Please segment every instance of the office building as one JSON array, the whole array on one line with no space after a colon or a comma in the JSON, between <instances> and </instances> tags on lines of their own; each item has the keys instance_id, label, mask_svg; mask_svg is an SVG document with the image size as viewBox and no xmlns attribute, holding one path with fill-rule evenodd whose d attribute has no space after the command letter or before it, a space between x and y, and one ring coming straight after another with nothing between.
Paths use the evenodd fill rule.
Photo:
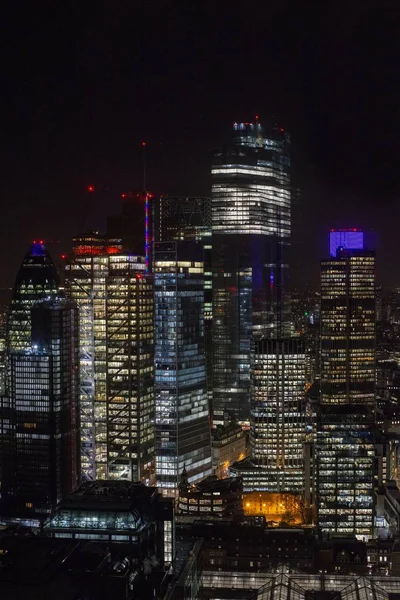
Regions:
<instances>
[{"instance_id":1,"label":"office building","mask_svg":"<svg viewBox=\"0 0 400 600\"><path fill-rule=\"evenodd\" d=\"M154 557L159 565L163 568L170 566L175 554L174 509L171 499L163 498L156 488L145 485L139 482L104 480L105 481L84 482L72 493L62 501L46 522L44 529L45 533L54 538L71 538L77 540L96 540L97 543L106 542L113 545L121 545L125 552L129 544L130 552L136 560Z\"/></svg>"},{"instance_id":2,"label":"office building","mask_svg":"<svg viewBox=\"0 0 400 600\"><path fill-rule=\"evenodd\" d=\"M304 488L304 448L306 428L305 393L306 358L304 344L299 338L277 340L261 340L256 343L253 369L250 444L252 461L266 471L266 476L270 483L270 491L302 492Z\"/></svg>"},{"instance_id":3,"label":"office building","mask_svg":"<svg viewBox=\"0 0 400 600\"><path fill-rule=\"evenodd\" d=\"M304 451L307 427L305 401L306 369L306 358L304 344L300 338L288 338L286 339L263 339L255 342L252 370L252 390L250 424L250 457L242 462L235 463L229 470L234 474L243 476L245 493L256 491L303 494L304 490L305 476L305 468Z\"/></svg>"},{"instance_id":4,"label":"office building","mask_svg":"<svg viewBox=\"0 0 400 600\"><path fill-rule=\"evenodd\" d=\"M152 483L154 476L154 409L153 290L152 277L146 274L146 262L144 257L122 253L121 241L108 238L95 232L74 239L73 260L66 267L66 293L77 302L79 310L80 354L80 403L82 476L88 479L124 479Z\"/></svg>"},{"instance_id":5,"label":"office building","mask_svg":"<svg viewBox=\"0 0 400 600\"><path fill-rule=\"evenodd\" d=\"M63 300L52 300L37 303L32 309L32 338L31 349L10 352L8 356L8 370L7 393L2 399L2 500L4 514L12 517L39 518L49 513L63 497L75 488L79 479L79 470L78 357L78 317L76 307Z\"/></svg>"},{"instance_id":6,"label":"office building","mask_svg":"<svg viewBox=\"0 0 400 600\"><path fill-rule=\"evenodd\" d=\"M167 495L177 495L180 473L186 468L190 484L211 475L212 465L209 413L207 398L204 329L204 276L202 246L193 242L160 242L155 245L154 260L155 334L155 389L156 411L156 468L157 486Z\"/></svg>"},{"instance_id":7,"label":"office building","mask_svg":"<svg viewBox=\"0 0 400 600\"><path fill-rule=\"evenodd\" d=\"M31 308L36 301L45 298L55 298L59 293L59 276L53 262L42 241L34 241L24 258L15 280L8 319L8 325L7 346L8 350L26 350L31 348Z\"/></svg>"},{"instance_id":8,"label":"office building","mask_svg":"<svg viewBox=\"0 0 400 600\"><path fill-rule=\"evenodd\" d=\"M162 195L154 204L154 221L155 225L154 238L156 242L181 241L195 241L200 243L203 248L204 276L204 315L207 385L209 405L212 406L212 278L212 266L211 262L212 244L212 216L211 197L181 197Z\"/></svg>"},{"instance_id":9,"label":"office building","mask_svg":"<svg viewBox=\"0 0 400 600\"><path fill-rule=\"evenodd\" d=\"M233 127L233 143L225 149L216 149L213 156L212 177L213 287L213 416L215 424L222 423L223 412L228 411L242 423L248 424L250 412L250 361L252 337L278 337L282 336L281 327L284 320L283 292L286 267L285 250L290 241L290 213L291 209L289 135L280 128L275 126L264 129L258 119L253 123L235 123Z\"/></svg>"},{"instance_id":10,"label":"office building","mask_svg":"<svg viewBox=\"0 0 400 600\"><path fill-rule=\"evenodd\" d=\"M365 407L354 405L322 405L318 411L317 422L317 437L316 441L317 455L316 483L318 524L323 533L343 535L355 535L366 542L373 534L375 466L375 451L373 431L374 417L372 411Z\"/></svg>"},{"instance_id":11,"label":"office building","mask_svg":"<svg viewBox=\"0 0 400 600\"><path fill-rule=\"evenodd\" d=\"M211 197L179 197L162 195L155 205L155 238L156 242L181 241L195 241L201 243L203 247L204 275L204 316L206 328L212 317L212 280L211 263L212 237L212 214Z\"/></svg>"},{"instance_id":12,"label":"office building","mask_svg":"<svg viewBox=\"0 0 400 600\"><path fill-rule=\"evenodd\" d=\"M179 573L179 568L183 561L182 556L175 562L174 508L171 500L162 498L156 489L142 484L122 481L98 481L85 483L61 502L45 523L42 531L30 536L25 528L14 528L0 537L0 597L5 600L20 600L24 598L31 600L82 600L125 600L176 597L170 595L172 578L170 569L172 562Z\"/></svg>"},{"instance_id":13,"label":"office building","mask_svg":"<svg viewBox=\"0 0 400 600\"><path fill-rule=\"evenodd\" d=\"M216 476L220 479L225 478L229 476L229 467L234 463L238 461L244 460L248 453L247 444L247 437L246 433L238 423L234 422L230 422L224 425L219 425L211 429L213 460L213 469Z\"/></svg>"},{"instance_id":14,"label":"office building","mask_svg":"<svg viewBox=\"0 0 400 600\"><path fill-rule=\"evenodd\" d=\"M214 518L219 519L229 517L243 517L242 499L243 489L241 478L228 477L224 479L218 479L213 475L196 484L189 486L186 469L182 472L179 486L178 509L178 514L195 519Z\"/></svg>"},{"instance_id":15,"label":"office building","mask_svg":"<svg viewBox=\"0 0 400 600\"><path fill-rule=\"evenodd\" d=\"M321 331L320 335L321 353L321 404L355 404L375 406L375 257L373 252L361 249L354 250L339 248L335 256L321 262Z\"/></svg>"},{"instance_id":16,"label":"office building","mask_svg":"<svg viewBox=\"0 0 400 600\"><path fill-rule=\"evenodd\" d=\"M320 321L321 373L320 407L317 411L316 459L317 497L317 513L319 526L324 533L351 534L363 539L371 535L373 526L373 492L375 473L374 429L375 425L375 257L373 252L366 249L362 232L349 230L331 233L331 255L334 251L332 244L341 243L332 257L321 262L321 317Z\"/></svg>"}]
</instances>

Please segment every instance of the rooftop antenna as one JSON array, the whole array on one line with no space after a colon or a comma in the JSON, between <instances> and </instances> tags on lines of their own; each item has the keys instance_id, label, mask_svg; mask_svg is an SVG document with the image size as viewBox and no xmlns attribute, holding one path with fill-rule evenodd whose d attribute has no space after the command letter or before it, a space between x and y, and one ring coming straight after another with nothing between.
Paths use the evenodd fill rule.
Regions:
<instances>
[{"instance_id":1,"label":"rooftop antenna","mask_svg":"<svg viewBox=\"0 0 400 600\"><path fill-rule=\"evenodd\" d=\"M142 147L143 167L143 192L146 192L146 145L147 145L145 141L142 141Z\"/></svg>"}]
</instances>

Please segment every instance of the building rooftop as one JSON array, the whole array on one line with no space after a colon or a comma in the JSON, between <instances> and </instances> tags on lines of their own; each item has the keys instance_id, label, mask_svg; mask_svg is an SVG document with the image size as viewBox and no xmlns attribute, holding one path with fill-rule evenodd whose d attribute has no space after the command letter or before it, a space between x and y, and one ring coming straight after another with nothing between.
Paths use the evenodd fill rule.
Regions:
<instances>
[{"instance_id":1,"label":"building rooftop","mask_svg":"<svg viewBox=\"0 0 400 600\"><path fill-rule=\"evenodd\" d=\"M239 477L231 477L223 479L218 479L214 476L210 476L205 479L201 481L196 484L196 491L201 495L206 492L212 493L217 492L240 491L242 484L242 479Z\"/></svg>"},{"instance_id":2,"label":"building rooftop","mask_svg":"<svg viewBox=\"0 0 400 600\"><path fill-rule=\"evenodd\" d=\"M230 436L235 433L242 433L244 436L244 433L241 427L238 423L234 422L230 422L227 426L219 425L211 430L211 434L212 436L213 442L218 441Z\"/></svg>"},{"instance_id":3,"label":"building rooftop","mask_svg":"<svg viewBox=\"0 0 400 600\"><path fill-rule=\"evenodd\" d=\"M132 507L132 504L146 504L153 503L160 497L157 488L146 486L140 482L134 482L110 480L97 480L83 483L71 494L59 503L59 508L83 508L89 510L96 510L101 509L112 510L126 510Z\"/></svg>"},{"instance_id":4,"label":"building rooftop","mask_svg":"<svg viewBox=\"0 0 400 600\"><path fill-rule=\"evenodd\" d=\"M45 525L45 530L60 529L97 530L105 532L122 530L127 532L141 530L145 523L155 518L163 520L165 516L172 520L173 510L173 504L171 500L163 499L156 488L146 486L142 483L119 481L98 480L81 484L76 490L65 499L61 501Z\"/></svg>"},{"instance_id":5,"label":"building rooftop","mask_svg":"<svg viewBox=\"0 0 400 600\"><path fill-rule=\"evenodd\" d=\"M75 600L79 598L102 600L126 597L123 592L127 589L128 579L141 593L135 596L146 599L155 597L154 586L158 585L160 577L164 572L159 573L156 566L149 583L145 581L141 570L142 562L138 560L131 566L132 544L110 545L106 542L94 542L81 540L63 539L35 536L31 537L10 535L0 538L0 597L5 600L19 600L23 598L31 600Z\"/></svg>"}]
</instances>

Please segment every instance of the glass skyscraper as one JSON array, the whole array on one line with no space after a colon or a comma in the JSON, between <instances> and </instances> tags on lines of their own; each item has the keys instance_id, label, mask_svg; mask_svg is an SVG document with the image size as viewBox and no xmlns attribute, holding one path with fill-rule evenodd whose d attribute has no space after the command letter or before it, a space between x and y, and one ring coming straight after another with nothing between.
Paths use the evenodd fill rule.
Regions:
<instances>
[{"instance_id":1,"label":"glass skyscraper","mask_svg":"<svg viewBox=\"0 0 400 600\"><path fill-rule=\"evenodd\" d=\"M7 349L12 350L25 350L31 347L31 309L34 303L41 299L58 297L59 289L59 276L56 268L42 241L34 241L24 258L18 272L14 286L8 320Z\"/></svg>"},{"instance_id":2,"label":"glass skyscraper","mask_svg":"<svg viewBox=\"0 0 400 600\"><path fill-rule=\"evenodd\" d=\"M72 261L66 265L66 293L75 300L79 308L80 352L80 404L82 476L88 479L102 479L113 478L143 481L152 484L154 476L154 352L153 313L153 280L151 275L146 274L146 258L123 253L120 240L106 238L96 232L74 238L74 253Z\"/></svg>"},{"instance_id":3,"label":"glass skyscraper","mask_svg":"<svg viewBox=\"0 0 400 600\"><path fill-rule=\"evenodd\" d=\"M211 256L212 252L212 212L211 197L187 197L162 195L154 204L155 213L154 218L155 227L154 234L155 242L178 241L195 241L201 243L203 250L204 274L204 313L207 383L209 403L211 406L212 400L212 276Z\"/></svg>"},{"instance_id":4,"label":"glass skyscraper","mask_svg":"<svg viewBox=\"0 0 400 600\"><path fill-rule=\"evenodd\" d=\"M156 413L156 483L165 495L176 496L181 473L185 467L191 483L212 474L212 464L210 426L206 384L206 372L204 326L204 281L203 248L194 242L160 242L155 245L154 261L155 317L155 379Z\"/></svg>"},{"instance_id":5,"label":"glass skyscraper","mask_svg":"<svg viewBox=\"0 0 400 600\"><path fill-rule=\"evenodd\" d=\"M374 502L374 477L375 451L373 431L374 417L373 412L364 406L340 405L324 405L319 408L317 419L316 459L317 463L316 475L318 527L325 533L343 535L355 535L365 540L371 539L373 532Z\"/></svg>"},{"instance_id":6,"label":"glass skyscraper","mask_svg":"<svg viewBox=\"0 0 400 600\"><path fill-rule=\"evenodd\" d=\"M357 404L375 406L375 257L373 251L344 249L339 248L335 257L321 262L321 404Z\"/></svg>"},{"instance_id":7,"label":"glass skyscraper","mask_svg":"<svg viewBox=\"0 0 400 600\"><path fill-rule=\"evenodd\" d=\"M32 335L31 348L27 350L11 351L8 356L7 394L1 399L2 467L2 502L5 515L37 518L50 512L62 498L68 494L77 486L79 479L79 423L78 400L78 318L76 306L62 300L38 302L32 310Z\"/></svg>"},{"instance_id":8,"label":"glass skyscraper","mask_svg":"<svg viewBox=\"0 0 400 600\"><path fill-rule=\"evenodd\" d=\"M286 269L284 250L290 241L290 213L291 209L289 137L281 128L275 126L264 129L257 119L255 123L235 123L233 127L233 142L229 148L215 150L212 169L213 299L213 415L215 423L222 422L224 412L228 411L241 422L248 422L250 411L250 358L252 337L280 337L283 318L283 293L284 273Z\"/></svg>"},{"instance_id":9,"label":"glass skyscraper","mask_svg":"<svg viewBox=\"0 0 400 600\"><path fill-rule=\"evenodd\" d=\"M250 457L229 467L233 475L242 475L244 492L259 491L302 494L304 490L305 475L304 447L306 436L305 387L306 381L306 358L304 344L300 338L264 339L255 341L252 362L251 410L250 417Z\"/></svg>"},{"instance_id":10,"label":"glass skyscraper","mask_svg":"<svg viewBox=\"0 0 400 600\"><path fill-rule=\"evenodd\" d=\"M262 340L256 343L252 373L252 400L250 438L252 461L262 468L269 483L269 491L303 492L304 486L304 446L306 429L305 406L305 387L306 361L304 343L298 338L277 340Z\"/></svg>"},{"instance_id":11,"label":"glass skyscraper","mask_svg":"<svg viewBox=\"0 0 400 600\"><path fill-rule=\"evenodd\" d=\"M331 232L331 258L321 262L321 316L320 320L321 370L321 388L320 405L317 416L316 464L317 484L317 505L318 523L323 532L354 535L367 539L373 532L374 442L375 402L375 257L372 251L364 249L364 236L359 232L336 232ZM340 244L334 253L332 244Z\"/></svg>"}]
</instances>

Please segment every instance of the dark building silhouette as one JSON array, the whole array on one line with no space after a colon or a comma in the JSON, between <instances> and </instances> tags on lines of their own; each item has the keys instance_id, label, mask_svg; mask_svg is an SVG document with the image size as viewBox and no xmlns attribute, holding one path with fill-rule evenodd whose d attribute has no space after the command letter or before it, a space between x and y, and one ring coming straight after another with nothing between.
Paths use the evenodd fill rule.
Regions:
<instances>
[{"instance_id":1,"label":"dark building silhouette","mask_svg":"<svg viewBox=\"0 0 400 600\"><path fill-rule=\"evenodd\" d=\"M128 192L121 195L122 203L122 209L121 214L107 217L107 235L121 239L124 252L130 252L136 255L145 256L148 273L151 271L153 231L153 194L146 192Z\"/></svg>"}]
</instances>

